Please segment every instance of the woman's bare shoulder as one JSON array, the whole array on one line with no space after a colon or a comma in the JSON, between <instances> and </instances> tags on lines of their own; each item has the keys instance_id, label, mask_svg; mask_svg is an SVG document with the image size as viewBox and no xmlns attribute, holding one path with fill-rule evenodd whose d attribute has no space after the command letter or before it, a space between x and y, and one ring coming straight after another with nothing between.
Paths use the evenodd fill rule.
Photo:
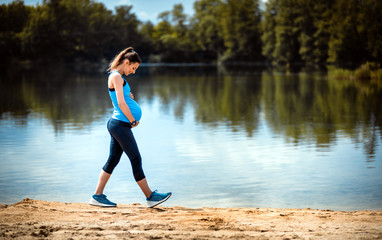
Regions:
<instances>
[{"instance_id":1,"label":"woman's bare shoulder","mask_svg":"<svg viewBox=\"0 0 382 240\"><path fill-rule=\"evenodd\" d=\"M117 72L112 72L110 73L108 78L111 79L122 79L121 75Z\"/></svg>"},{"instance_id":2,"label":"woman's bare shoulder","mask_svg":"<svg viewBox=\"0 0 382 240\"><path fill-rule=\"evenodd\" d=\"M116 72L112 72L109 76L108 78L109 86L111 85L118 84L123 84L124 81L120 74L119 74Z\"/></svg>"}]
</instances>

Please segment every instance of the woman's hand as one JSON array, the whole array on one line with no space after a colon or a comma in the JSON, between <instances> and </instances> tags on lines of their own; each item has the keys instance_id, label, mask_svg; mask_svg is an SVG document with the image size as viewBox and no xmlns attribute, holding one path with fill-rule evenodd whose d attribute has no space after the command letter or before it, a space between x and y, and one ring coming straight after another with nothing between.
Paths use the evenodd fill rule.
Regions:
<instances>
[{"instance_id":1,"label":"woman's hand","mask_svg":"<svg viewBox=\"0 0 382 240\"><path fill-rule=\"evenodd\" d=\"M134 99L134 96L131 91L129 95L131 99Z\"/></svg>"},{"instance_id":2,"label":"woman's hand","mask_svg":"<svg viewBox=\"0 0 382 240\"><path fill-rule=\"evenodd\" d=\"M135 124L130 126L133 128L136 127L139 125L139 121L135 121Z\"/></svg>"}]
</instances>

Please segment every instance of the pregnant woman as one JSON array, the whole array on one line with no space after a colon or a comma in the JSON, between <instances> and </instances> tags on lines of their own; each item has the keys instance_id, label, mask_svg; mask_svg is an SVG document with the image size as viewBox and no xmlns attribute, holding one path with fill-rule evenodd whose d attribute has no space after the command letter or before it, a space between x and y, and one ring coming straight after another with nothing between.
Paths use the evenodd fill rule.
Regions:
<instances>
[{"instance_id":1,"label":"pregnant woman","mask_svg":"<svg viewBox=\"0 0 382 240\"><path fill-rule=\"evenodd\" d=\"M130 87L123 75L127 76L135 73L141 62L139 55L135 52L133 48L129 47L118 54L112 61L109 66L108 89L114 108L114 112L111 118L107 123L107 127L111 137L109 158L103 167L100 174L99 179L95 193L91 198L89 204L106 207L115 207L116 203L109 201L103 193L105 187L114 169L118 163L124 151L130 160L135 180L146 197L147 202L149 207L153 207L165 201L171 196L171 192L165 193L152 192L148 186L142 166L142 159L136 142L132 132L132 128L137 127L139 123L142 113L141 109L138 104L134 101L134 96L130 91Z\"/></svg>"}]
</instances>

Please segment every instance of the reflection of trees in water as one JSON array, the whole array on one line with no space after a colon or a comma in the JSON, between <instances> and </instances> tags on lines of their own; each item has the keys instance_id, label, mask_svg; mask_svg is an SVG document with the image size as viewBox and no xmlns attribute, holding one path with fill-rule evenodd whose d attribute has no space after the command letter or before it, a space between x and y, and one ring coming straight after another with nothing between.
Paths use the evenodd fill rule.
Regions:
<instances>
[{"instance_id":1,"label":"reflection of trees in water","mask_svg":"<svg viewBox=\"0 0 382 240\"><path fill-rule=\"evenodd\" d=\"M377 131L378 127L376 125L376 120L374 115L372 115L369 126L366 126L366 128L363 132L363 134L362 138L364 139L363 143L367 158L369 162L373 162L374 161L374 157L376 153L377 139L378 132L380 136L381 134L381 130Z\"/></svg>"},{"instance_id":2,"label":"reflection of trees in water","mask_svg":"<svg viewBox=\"0 0 382 240\"><path fill-rule=\"evenodd\" d=\"M377 129L381 129L382 111L381 107L377 104L382 95L382 88L373 83L327 79L326 75L318 74L317 75L300 73L295 75L285 76L269 73L263 73L263 99L266 99L265 105L267 121L274 130L280 133L298 143L306 141L313 141L319 146L330 146L335 143L338 134L346 134L355 142L364 143L365 154L370 162L374 159L377 142L377 135L381 135Z\"/></svg>"},{"instance_id":3,"label":"reflection of trees in water","mask_svg":"<svg viewBox=\"0 0 382 240\"><path fill-rule=\"evenodd\" d=\"M327 79L326 73L303 73L287 75L273 72L251 73L242 69L238 73L226 70L211 74L182 74L168 75L164 73L151 75L146 83L152 85L154 91L142 92L145 96L157 96L167 111L172 111L179 119L183 118L185 108L187 103L192 105L197 121L213 126L225 124L231 127L233 132L242 127L250 137L258 129L260 112L263 112L267 123L275 133L285 136L286 140L298 145L303 144L314 144L319 148L328 148L337 142L338 134L349 136L353 142L363 144L368 161L373 161L378 140L380 136L382 108L377 104L382 95L382 87L376 83Z\"/></svg>"},{"instance_id":4,"label":"reflection of trees in water","mask_svg":"<svg viewBox=\"0 0 382 240\"><path fill-rule=\"evenodd\" d=\"M58 66L53 69L48 68L43 70L20 71L7 76L3 83L8 92L6 96L6 104L3 103L0 111L0 116L5 114L17 118L27 119L30 114L41 114L46 119L50 121L54 127L56 132L64 131L66 127L77 128L82 128L99 118L111 105L107 95L105 84L105 77L101 75L94 75L74 74L69 70Z\"/></svg>"},{"instance_id":5,"label":"reflection of trees in water","mask_svg":"<svg viewBox=\"0 0 382 240\"><path fill-rule=\"evenodd\" d=\"M142 67L136 76L129 76L129 80L138 102L143 101L149 102L159 101L162 111L169 112L181 120L185 117L186 107L191 106L194 111L196 120L211 127L226 125L234 131L245 131L250 138L259 128L260 115L264 117L268 126L277 134L285 137L286 141L299 145L313 144L322 149L331 147L340 136L347 136L358 146L363 146L368 161L374 161L377 147L381 140L382 106L382 83L374 81L364 82L360 81L327 79L326 74L314 73L285 74L265 71L261 72L251 72L249 68L220 68L210 67L177 67L167 68L163 67L151 68ZM51 70L23 71L2 71L0 86L4 90L1 96L0 117L4 118L9 117L22 120L18 124L28 124L22 119L27 119L30 113L39 113L51 122L57 132L65 130L67 126L81 128L107 114L112 106L106 88L106 74L73 74L66 68L57 67Z\"/></svg>"},{"instance_id":6,"label":"reflection of trees in water","mask_svg":"<svg viewBox=\"0 0 382 240\"><path fill-rule=\"evenodd\" d=\"M241 76L237 77L226 75L217 75L216 70L211 73L183 75L182 73L174 76L165 74L152 75L149 79L139 80L147 84L151 84L154 90L154 94L148 88L140 86L140 92L146 96L153 94L159 98L160 103L165 106L167 111L171 109L177 118L182 119L188 103L192 105L195 113L196 120L211 126L216 126L223 123L229 126L234 130L244 127L250 137L258 126L258 115L260 112L260 101L258 93L261 88L260 81L248 76Z\"/></svg>"}]
</instances>

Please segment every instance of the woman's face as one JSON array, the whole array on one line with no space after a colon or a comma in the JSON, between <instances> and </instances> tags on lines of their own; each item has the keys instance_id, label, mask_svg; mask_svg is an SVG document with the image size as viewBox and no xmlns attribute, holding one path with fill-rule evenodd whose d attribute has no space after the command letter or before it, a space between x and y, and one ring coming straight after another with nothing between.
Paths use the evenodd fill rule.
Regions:
<instances>
[{"instance_id":1,"label":"woman's face","mask_svg":"<svg viewBox=\"0 0 382 240\"><path fill-rule=\"evenodd\" d=\"M125 75L134 74L135 74L135 72L139 66L139 63L135 62L132 63L126 62L125 69Z\"/></svg>"}]
</instances>

